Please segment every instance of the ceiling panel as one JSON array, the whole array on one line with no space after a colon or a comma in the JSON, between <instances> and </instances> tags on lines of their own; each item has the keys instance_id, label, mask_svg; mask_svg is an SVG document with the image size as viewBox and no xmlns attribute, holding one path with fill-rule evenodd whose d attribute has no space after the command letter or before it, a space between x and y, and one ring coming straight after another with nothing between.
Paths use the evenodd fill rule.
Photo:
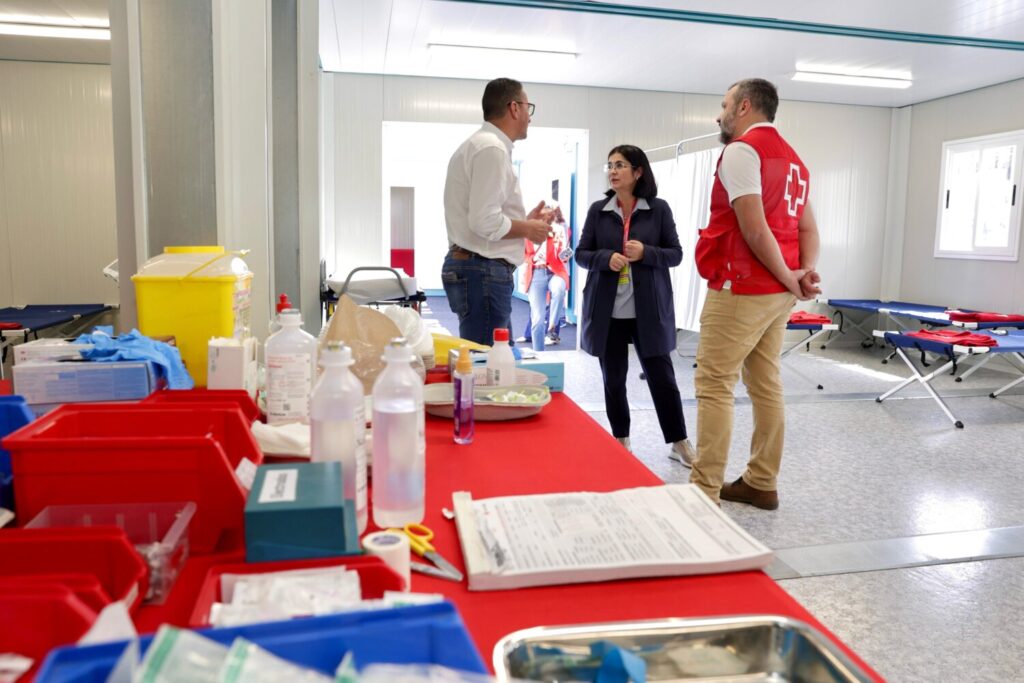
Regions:
<instances>
[{"instance_id":1,"label":"ceiling panel","mask_svg":"<svg viewBox=\"0 0 1024 683\"><path fill-rule=\"evenodd\" d=\"M903 106L1024 77L1024 51L973 48L656 19L437 0L324 0L340 19L336 25L337 44L321 50L325 70L441 77L488 79L504 74L526 82L718 94L734 80L755 75L775 80L786 99L884 106ZM870 1L851 3L778 0L772 2L631 0L622 4L763 17L897 31L910 31L1024 41L1024 0ZM873 69L910 72L914 82L910 89L896 90L791 82L796 65L824 68ZM494 59L445 57L427 48L432 43L575 52L578 56L565 65L527 55Z\"/></svg>"},{"instance_id":2,"label":"ceiling panel","mask_svg":"<svg viewBox=\"0 0 1024 683\"><path fill-rule=\"evenodd\" d=\"M777 19L917 33L1012 40L1024 40L1024 0L860 0L853 2L806 0L616 0L616 4Z\"/></svg>"},{"instance_id":3,"label":"ceiling panel","mask_svg":"<svg viewBox=\"0 0 1024 683\"><path fill-rule=\"evenodd\" d=\"M0 0L0 22L9 21L60 25L94 27L109 26L109 0ZM93 63L110 63L110 41L0 35L0 60Z\"/></svg>"}]
</instances>

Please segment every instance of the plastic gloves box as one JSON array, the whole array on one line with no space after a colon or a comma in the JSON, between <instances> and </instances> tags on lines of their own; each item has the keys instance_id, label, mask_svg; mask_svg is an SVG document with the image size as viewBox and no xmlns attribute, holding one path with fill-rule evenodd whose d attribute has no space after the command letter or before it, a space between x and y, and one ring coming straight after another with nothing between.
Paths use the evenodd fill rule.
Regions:
<instances>
[{"instance_id":1,"label":"plastic gloves box","mask_svg":"<svg viewBox=\"0 0 1024 683\"><path fill-rule=\"evenodd\" d=\"M323 463L297 463L266 465L259 467L245 507L246 561L251 562L317 558L356 554L360 552L356 522L354 501L343 497L341 464L337 462Z\"/></svg>"},{"instance_id":2,"label":"plastic gloves box","mask_svg":"<svg viewBox=\"0 0 1024 683\"><path fill-rule=\"evenodd\" d=\"M124 361L104 362L35 360L16 365L13 369L14 392L25 398L29 405L136 400L144 398L158 388L158 375L155 365L149 361Z\"/></svg>"}]
</instances>

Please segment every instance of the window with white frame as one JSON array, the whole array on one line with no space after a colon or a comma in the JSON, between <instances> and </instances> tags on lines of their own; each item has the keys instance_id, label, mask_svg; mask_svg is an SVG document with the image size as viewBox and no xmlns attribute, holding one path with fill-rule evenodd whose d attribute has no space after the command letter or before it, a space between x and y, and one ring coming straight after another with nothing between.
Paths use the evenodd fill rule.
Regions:
<instances>
[{"instance_id":1,"label":"window with white frame","mask_svg":"<svg viewBox=\"0 0 1024 683\"><path fill-rule=\"evenodd\" d=\"M1024 153L1024 130L953 141L943 143L938 219L934 256L939 257L1017 261L1021 223L1022 157Z\"/></svg>"}]
</instances>

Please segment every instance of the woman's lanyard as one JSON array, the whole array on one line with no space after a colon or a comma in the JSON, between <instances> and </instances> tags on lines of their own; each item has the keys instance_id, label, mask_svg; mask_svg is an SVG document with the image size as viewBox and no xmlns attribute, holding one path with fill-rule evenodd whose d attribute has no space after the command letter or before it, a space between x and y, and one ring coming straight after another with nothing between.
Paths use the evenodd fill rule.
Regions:
<instances>
[{"instance_id":1,"label":"woman's lanyard","mask_svg":"<svg viewBox=\"0 0 1024 683\"><path fill-rule=\"evenodd\" d=\"M629 230L632 216L636 206L635 198L629 214L626 215L621 202L617 201L620 211L623 211L623 255L625 252L625 246L629 238Z\"/></svg>"},{"instance_id":2,"label":"woman's lanyard","mask_svg":"<svg viewBox=\"0 0 1024 683\"><path fill-rule=\"evenodd\" d=\"M621 202L618 202L618 206L623 213L623 243L622 252L624 256L626 244L629 239L629 232L633 210L637 204L635 198L628 216L625 212ZM618 285L625 285L629 283L629 276L630 270L628 262L619 273L618 281Z\"/></svg>"}]
</instances>

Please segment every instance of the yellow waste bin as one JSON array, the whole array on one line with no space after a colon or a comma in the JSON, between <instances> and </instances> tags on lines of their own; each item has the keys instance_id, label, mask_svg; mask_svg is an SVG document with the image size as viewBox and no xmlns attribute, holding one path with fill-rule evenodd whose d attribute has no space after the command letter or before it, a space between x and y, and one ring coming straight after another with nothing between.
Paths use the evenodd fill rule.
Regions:
<instances>
[{"instance_id":1,"label":"yellow waste bin","mask_svg":"<svg viewBox=\"0 0 1024 683\"><path fill-rule=\"evenodd\" d=\"M173 335L187 369L198 387L206 386L208 343L212 337L233 337L241 340L251 335L250 306L252 274L242 257L245 252L228 251L218 246L191 246L187 247L166 247L164 253L149 259L132 279L135 285L139 330L149 337Z\"/></svg>"}]
</instances>

